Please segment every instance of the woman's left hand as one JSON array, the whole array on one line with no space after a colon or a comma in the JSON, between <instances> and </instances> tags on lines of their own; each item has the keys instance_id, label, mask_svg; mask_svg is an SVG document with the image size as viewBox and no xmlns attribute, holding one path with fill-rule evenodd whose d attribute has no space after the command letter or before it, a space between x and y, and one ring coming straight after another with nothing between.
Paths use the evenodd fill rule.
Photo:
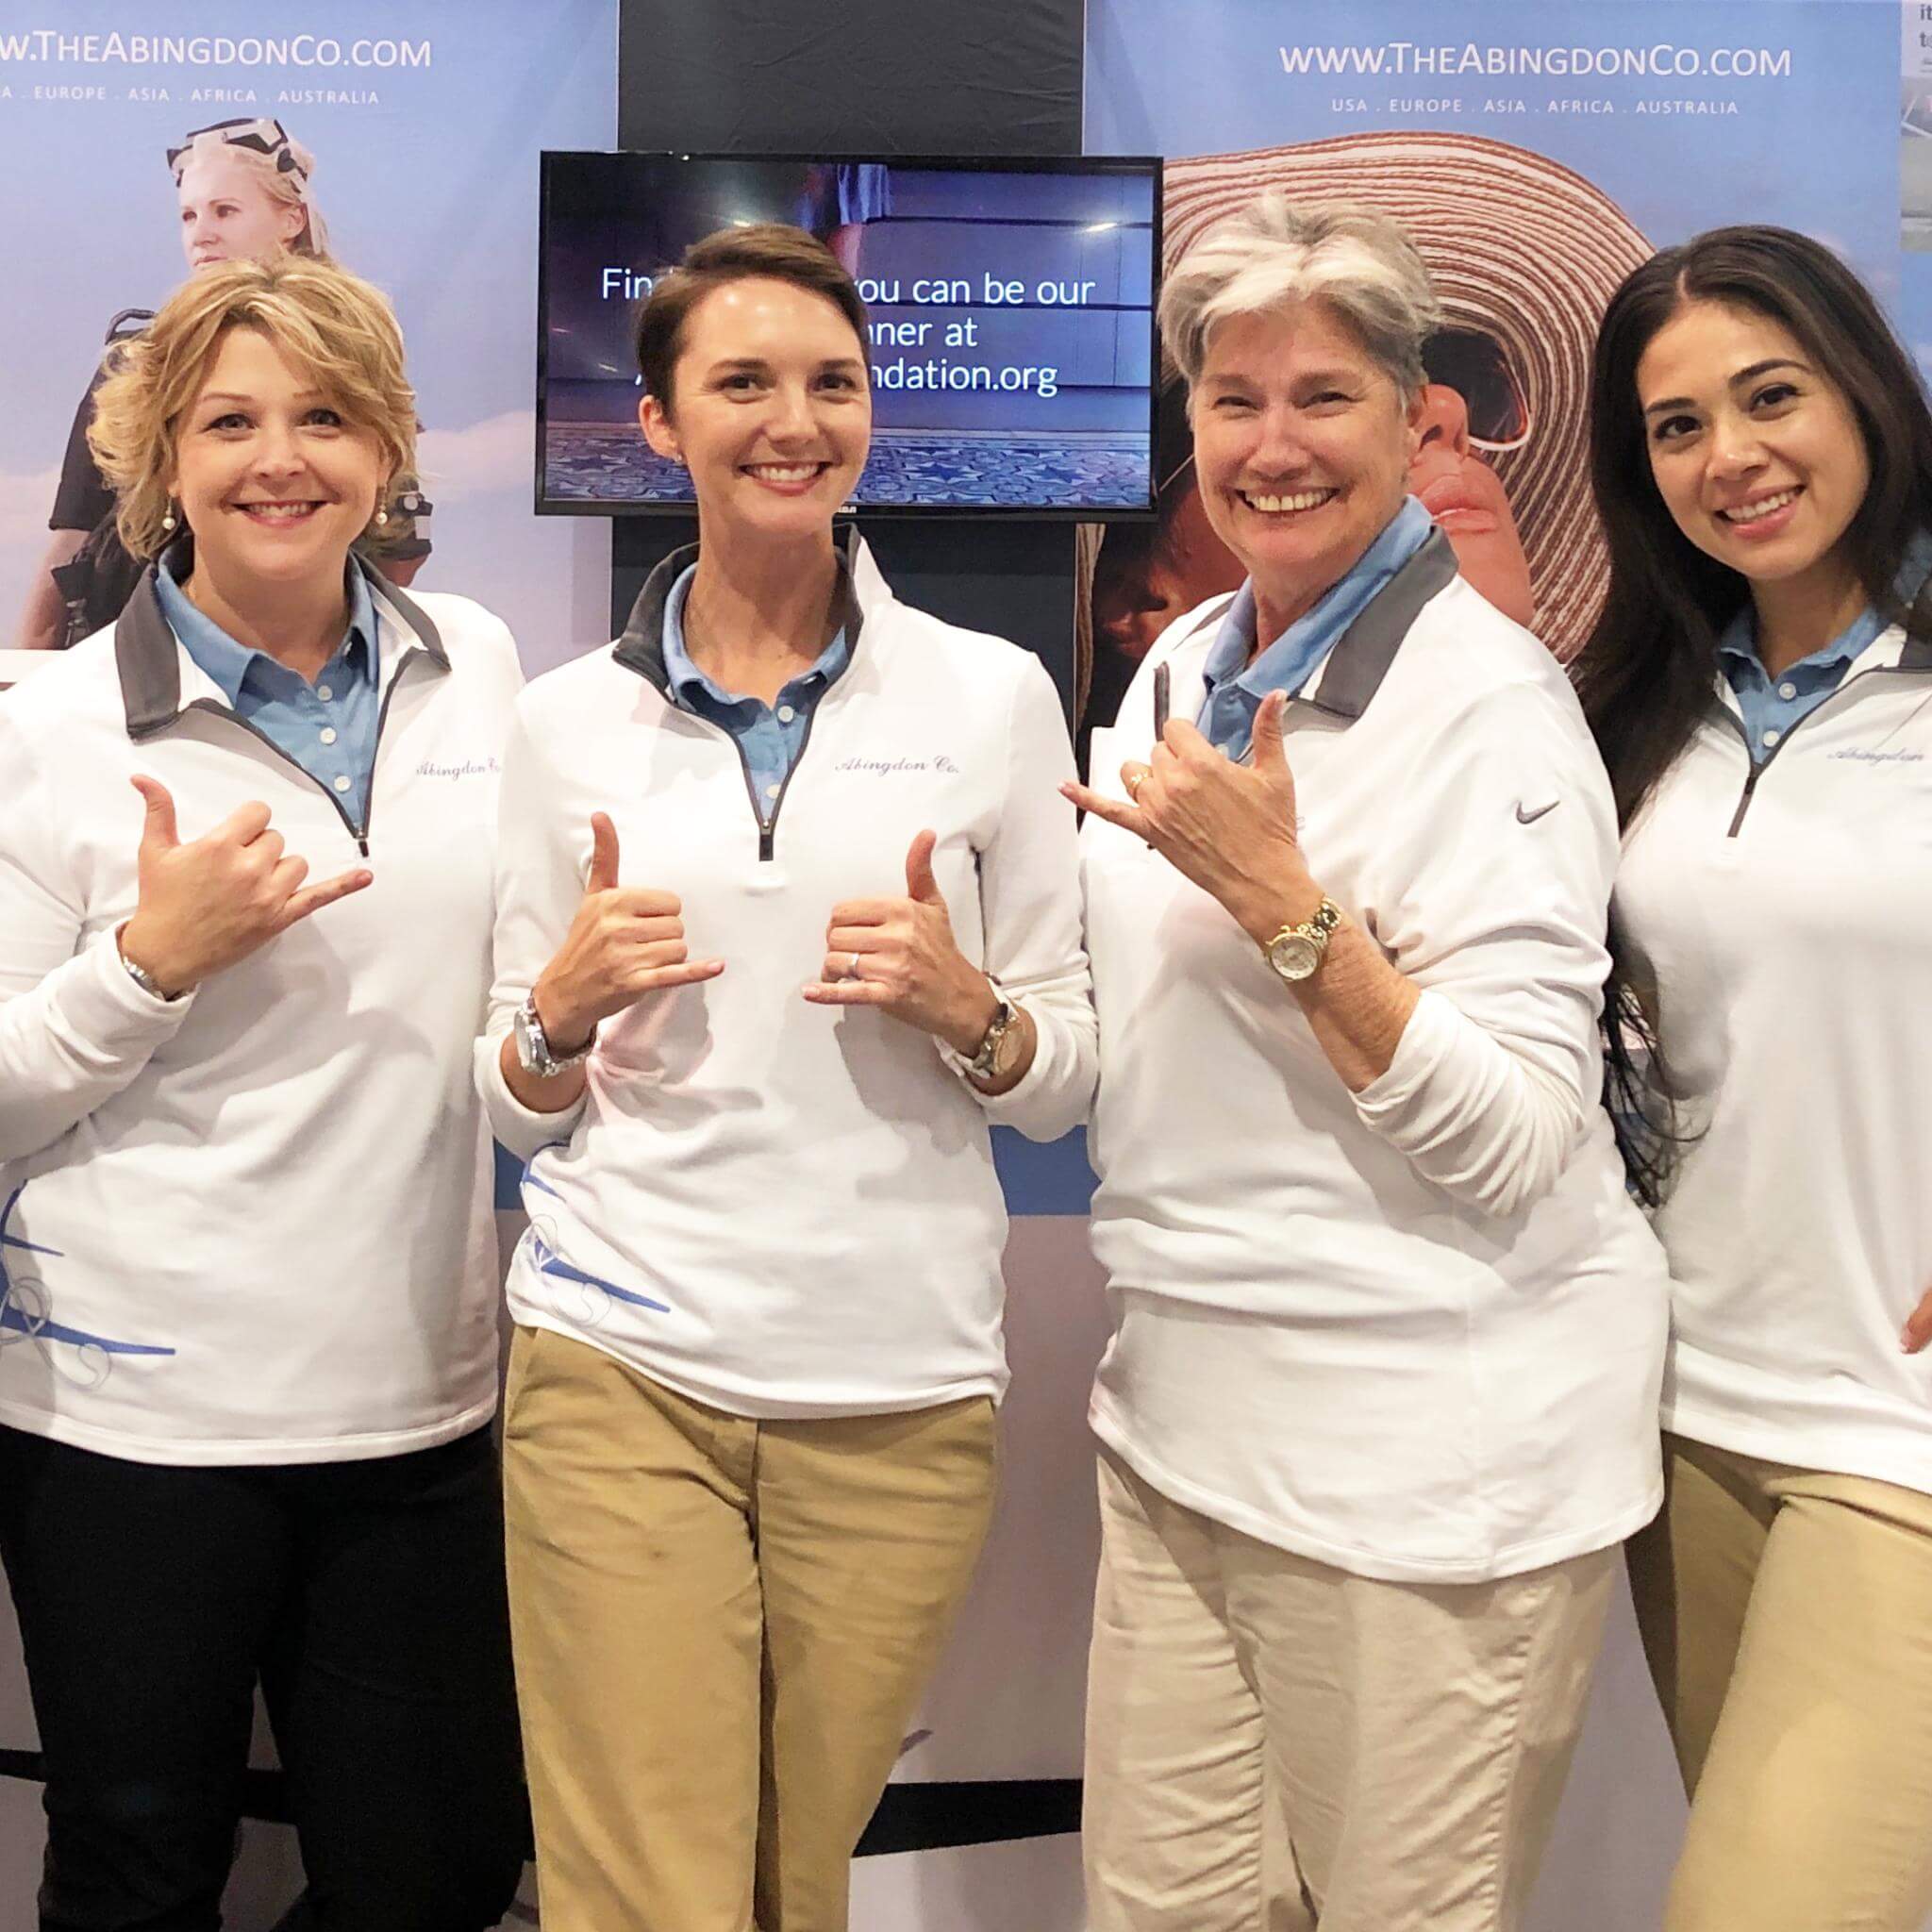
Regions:
<instances>
[{"instance_id":1,"label":"woman's left hand","mask_svg":"<svg viewBox=\"0 0 1932 1932\"><path fill-rule=\"evenodd\" d=\"M907 896L841 902L832 909L821 978L804 987L807 1000L824 1006L871 1006L937 1037L963 1055L977 1051L1000 1008L990 979L960 954L931 864L937 835L926 829L916 835L906 856Z\"/></svg>"},{"instance_id":2,"label":"woman's left hand","mask_svg":"<svg viewBox=\"0 0 1932 1932\"><path fill-rule=\"evenodd\" d=\"M1307 895L1310 878L1295 836L1296 787L1285 755L1281 721L1286 700L1281 692L1270 692L1258 708L1252 729L1253 763L1238 764L1224 755L1191 722L1170 718L1150 765L1131 760L1121 767L1122 781L1132 802L1125 805L1071 781L1060 790L1078 808L1142 839L1185 875L1222 904L1259 941L1279 930L1291 902Z\"/></svg>"}]
</instances>

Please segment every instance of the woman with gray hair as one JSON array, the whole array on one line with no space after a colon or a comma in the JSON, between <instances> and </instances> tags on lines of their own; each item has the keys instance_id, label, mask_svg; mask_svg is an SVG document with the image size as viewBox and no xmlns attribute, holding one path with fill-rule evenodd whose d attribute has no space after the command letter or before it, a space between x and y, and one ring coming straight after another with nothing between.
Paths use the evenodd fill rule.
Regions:
<instances>
[{"instance_id":1,"label":"woman with gray hair","mask_svg":"<svg viewBox=\"0 0 1932 1932\"><path fill-rule=\"evenodd\" d=\"M1093 1226L1118 1324L1095 1385L1104 1541L1090 1687L1086 1840L1093 1932L1469 1932L1518 1926L1579 1724L1621 1543L1659 1504L1657 1409L1667 1297L1661 1255L1625 1191L1601 1092L1597 1024L1617 831L1608 784L1564 675L1541 642L1474 591L1405 482L1423 420L1421 342L1437 314L1425 270L1399 226L1368 210L1267 197L1202 237L1167 282L1160 320L1187 383L1203 505L1248 580L1176 621L1152 648L1111 731L1095 733L1082 869L1102 1046Z\"/></svg>"}]
</instances>

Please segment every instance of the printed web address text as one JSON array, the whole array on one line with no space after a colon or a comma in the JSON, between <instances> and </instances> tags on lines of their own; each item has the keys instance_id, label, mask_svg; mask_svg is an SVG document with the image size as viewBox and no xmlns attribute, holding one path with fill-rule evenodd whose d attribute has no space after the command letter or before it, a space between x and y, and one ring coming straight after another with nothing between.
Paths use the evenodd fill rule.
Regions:
<instances>
[{"instance_id":1,"label":"printed web address text","mask_svg":"<svg viewBox=\"0 0 1932 1932\"><path fill-rule=\"evenodd\" d=\"M1282 45L1278 50L1284 72L1291 75L1362 76L1429 75L1591 77L1789 77L1793 68L1791 48L1691 48L1662 44L1640 47L1426 45L1400 41L1373 46Z\"/></svg>"},{"instance_id":2,"label":"printed web address text","mask_svg":"<svg viewBox=\"0 0 1932 1932\"><path fill-rule=\"evenodd\" d=\"M196 35L70 34L49 27L0 33L0 63L24 63L139 66L351 68L429 68L432 63L432 42L361 37L351 42L306 33L281 37Z\"/></svg>"}]
</instances>

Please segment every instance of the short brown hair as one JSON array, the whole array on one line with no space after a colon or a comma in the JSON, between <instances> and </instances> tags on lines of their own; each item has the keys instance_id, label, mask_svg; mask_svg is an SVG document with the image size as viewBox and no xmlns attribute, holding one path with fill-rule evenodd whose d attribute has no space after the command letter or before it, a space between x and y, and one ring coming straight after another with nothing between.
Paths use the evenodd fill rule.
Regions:
<instances>
[{"instance_id":1,"label":"short brown hair","mask_svg":"<svg viewBox=\"0 0 1932 1932\"><path fill-rule=\"evenodd\" d=\"M862 348L868 344L867 312L855 282L827 246L804 230L785 224L768 223L725 228L702 239L687 250L680 266L658 277L638 316L635 343L637 360L646 391L669 407L674 368L681 351L684 326L693 308L714 290L743 279L758 278L783 281L830 300L851 325Z\"/></svg>"},{"instance_id":2,"label":"short brown hair","mask_svg":"<svg viewBox=\"0 0 1932 1932\"><path fill-rule=\"evenodd\" d=\"M402 336L387 298L372 285L327 259L283 253L267 262L229 261L186 281L142 333L116 347L110 371L96 391L88 444L117 499L116 521L123 541L136 558L152 558L167 541L168 490L181 418L198 394L226 334L239 327L259 332L350 421L377 437L389 464L391 489L415 470L416 400L405 375Z\"/></svg>"}]
</instances>

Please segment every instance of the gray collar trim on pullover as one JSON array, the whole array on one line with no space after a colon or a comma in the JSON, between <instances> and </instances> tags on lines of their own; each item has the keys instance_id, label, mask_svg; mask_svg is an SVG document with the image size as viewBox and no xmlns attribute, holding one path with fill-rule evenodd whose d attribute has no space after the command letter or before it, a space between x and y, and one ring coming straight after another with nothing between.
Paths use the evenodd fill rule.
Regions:
<instances>
[{"instance_id":1,"label":"gray collar trim on pullover","mask_svg":"<svg viewBox=\"0 0 1932 1932\"><path fill-rule=\"evenodd\" d=\"M181 715L180 647L161 609L153 584L154 565L149 565L115 625L114 647L129 737L140 741L164 729ZM445 672L450 664L437 626L423 609L363 559L352 557L349 567L361 569L374 601L390 606L413 631L418 643Z\"/></svg>"},{"instance_id":2,"label":"gray collar trim on pullover","mask_svg":"<svg viewBox=\"0 0 1932 1932\"><path fill-rule=\"evenodd\" d=\"M1424 607L1451 583L1459 573L1457 558L1448 540L1437 528L1358 615L1332 648L1314 689L1305 699L1322 709L1353 720L1360 717L1379 689L1400 647Z\"/></svg>"},{"instance_id":3,"label":"gray collar trim on pullover","mask_svg":"<svg viewBox=\"0 0 1932 1932\"><path fill-rule=\"evenodd\" d=\"M662 639L664 608L671 591L683 572L699 558L699 546L693 543L674 551L654 567L647 577L614 648L614 660L643 677L660 692L668 695L670 679L663 660ZM844 630L848 648L856 658L864 614L856 588L856 566L860 540L854 525L837 557L838 579L834 596L839 626Z\"/></svg>"}]
</instances>

